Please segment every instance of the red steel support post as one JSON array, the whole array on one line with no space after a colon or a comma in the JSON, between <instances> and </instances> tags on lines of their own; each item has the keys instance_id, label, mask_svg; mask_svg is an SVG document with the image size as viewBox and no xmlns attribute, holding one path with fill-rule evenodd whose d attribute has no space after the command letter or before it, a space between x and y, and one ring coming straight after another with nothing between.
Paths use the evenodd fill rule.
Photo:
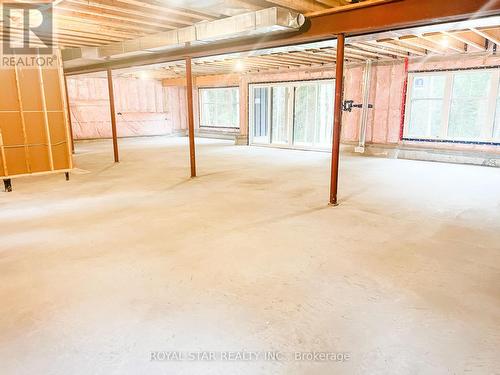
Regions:
<instances>
[{"instance_id":1,"label":"red steel support post","mask_svg":"<svg viewBox=\"0 0 500 375\"><path fill-rule=\"evenodd\" d=\"M337 193L338 191L339 161L342 117L343 97L343 84L344 62L344 56L345 38L344 34L338 34L337 39L336 72L335 89L334 116L332 151L331 176L330 193L330 205L338 205Z\"/></svg>"},{"instance_id":2,"label":"red steel support post","mask_svg":"<svg viewBox=\"0 0 500 375\"><path fill-rule=\"evenodd\" d=\"M108 90L110 106L110 110L112 130L113 147L114 155L114 159L115 163L119 163L119 156L117 136L116 117L115 108L114 95L112 75L112 71L109 67L107 70Z\"/></svg>"},{"instance_id":3,"label":"red steel support post","mask_svg":"<svg viewBox=\"0 0 500 375\"><path fill-rule=\"evenodd\" d=\"M187 56L185 60L186 66L186 83L188 118L188 129L189 141L190 157L191 177L196 177L196 164L195 151L194 128L194 122L193 99L193 94L192 71L191 58Z\"/></svg>"}]
</instances>

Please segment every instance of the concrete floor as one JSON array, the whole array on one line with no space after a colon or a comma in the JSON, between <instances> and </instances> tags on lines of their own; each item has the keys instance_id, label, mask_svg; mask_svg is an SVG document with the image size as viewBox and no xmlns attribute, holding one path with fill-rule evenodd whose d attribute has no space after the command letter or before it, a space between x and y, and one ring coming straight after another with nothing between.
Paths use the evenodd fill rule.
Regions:
<instances>
[{"instance_id":1,"label":"concrete floor","mask_svg":"<svg viewBox=\"0 0 500 375\"><path fill-rule=\"evenodd\" d=\"M223 141L198 140L199 179L189 180L186 138L147 138L120 140L122 163L113 166L111 146L107 141L77 144L76 170L68 183L62 175L14 179L14 193L0 193L0 374L52 374L250 374L499 374L500 362L500 169L481 167L350 156L342 156L341 207L328 207L329 155L324 153L235 146ZM351 357L346 361L239 361L150 361L151 351L278 351L289 355L294 352L344 352Z\"/></svg>"}]
</instances>

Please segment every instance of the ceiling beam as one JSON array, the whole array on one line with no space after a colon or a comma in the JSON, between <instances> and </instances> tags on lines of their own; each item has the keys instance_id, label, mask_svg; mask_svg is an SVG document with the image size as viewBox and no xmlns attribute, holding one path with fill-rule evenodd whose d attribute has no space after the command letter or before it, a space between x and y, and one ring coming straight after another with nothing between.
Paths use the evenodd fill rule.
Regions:
<instances>
[{"instance_id":1,"label":"ceiling beam","mask_svg":"<svg viewBox=\"0 0 500 375\"><path fill-rule=\"evenodd\" d=\"M343 33L349 36L354 36L377 32L457 21L463 21L475 17L482 17L500 14L500 1L496 1L489 7L484 7L484 0L460 0L446 1L424 0L400 0L373 6L352 9L344 12L310 17L301 31L264 37L260 36L243 40L232 40L213 43L205 45L187 47L179 50L134 57L71 69L67 69L66 73L75 74L85 72L102 70L109 67L119 68L145 64L158 63L183 59L186 55L196 58L223 54L240 52L328 40L334 38L338 33Z\"/></svg>"},{"instance_id":2,"label":"ceiling beam","mask_svg":"<svg viewBox=\"0 0 500 375\"><path fill-rule=\"evenodd\" d=\"M472 31L477 34L488 40L497 45L500 45L500 39L497 38L489 34L484 31L478 30L480 29L471 28Z\"/></svg>"},{"instance_id":3,"label":"ceiling beam","mask_svg":"<svg viewBox=\"0 0 500 375\"><path fill-rule=\"evenodd\" d=\"M393 38L403 44L406 44L410 46L419 48L441 55L445 54L445 51L443 49L434 47L434 46L429 43L425 43L424 40L419 39L418 37L411 36L407 37Z\"/></svg>"},{"instance_id":4,"label":"ceiling beam","mask_svg":"<svg viewBox=\"0 0 500 375\"><path fill-rule=\"evenodd\" d=\"M163 13L169 13L177 15L195 19L199 21L206 20L212 20L216 18L212 15L198 11L192 11L171 6L160 5L156 2L147 0L113 0L114 3L121 3L135 6L141 8Z\"/></svg>"},{"instance_id":5,"label":"ceiling beam","mask_svg":"<svg viewBox=\"0 0 500 375\"><path fill-rule=\"evenodd\" d=\"M395 38L393 39L383 40L379 40L372 42L365 42L371 44L375 43L377 44L381 44L390 48L395 48L399 50L405 51L411 54L418 56L424 56L427 54L425 49L423 48L416 47L416 48L405 45L400 42L399 39Z\"/></svg>"},{"instance_id":6,"label":"ceiling beam","mask_svg":"<svg viewBox=\"0 0 500 375\"><path fill-rule=\"evenodd\" d=\"M477 43L469 38L462 35L456 32L452 32L444 31L442 33L448 37L462 42L481 51L486 51L485 45L480 45L482 44Z\"/></svg>"},{"instance_id":7,"label":"ceiling beam","mask_svg":"<svg viewBox=\"0 0 500 375\"><path fill-rule=\"evenodd\" d=\"M164 15L160 12L156 12L156 14L151 13L146 9L135 9L131 7L118 6L100 2L96 1L86 0L64 0L66 5L68 3L89 8L100 9L115 12L125 13L125 14L134 16L138 16L142 18L146 18L150 17L157 21L164 21L170 24L179 25L179 27L192 25L194 21L184 18L179 18L179 16L168 16Z\"/></svg>"},{"instance_id":8,"label":"ceiling beam","mask_svg":"<svg viewBox=\"0 0 500 375\"><path fill-rule=\"evenodd\" d=\"M284 7L302 12L311 12L330 8L330 6L320 2L312 0L267 0L267 2Z\"/></svg>"}]
</instances>

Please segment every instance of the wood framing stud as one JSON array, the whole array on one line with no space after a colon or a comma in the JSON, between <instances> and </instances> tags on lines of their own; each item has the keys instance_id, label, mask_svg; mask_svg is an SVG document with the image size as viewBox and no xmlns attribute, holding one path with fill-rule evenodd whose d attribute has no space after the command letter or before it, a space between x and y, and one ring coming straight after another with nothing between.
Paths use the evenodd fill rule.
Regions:
<instances>
[{"instance_id":1,"label":"wood framing stud","mask_svg":"<svg viewBox=\"0 0 500 375\"><path fill-rule=\"evenodd\" d=\"M114 159L115 163L119 163L119 156L117 136L116 117L115 109L114 94L112 74L112 70L108 68L107 71L108 88L110 107L111 120L112 130L113 148L114 152Z\"/></svg>"},{"instance_id":2,"label":"wood framing stud","mask_svg":"<svg viewBox=\"0 0 500 375\"><path fill-rule=\"evenodd\" d=\"M338 200L337 196L338 188L339 164L341 131L342 115L343 87L344 60L345 38L344 33L337 36L336 65L335 92L334 113L333 139L332 146L331 180L330 189L330 204L335 206L338 205Z\"/></svg>"},{"instance_id":3,"label":"wood framing stud","mask_svg":"<svg viewBox=\"0 0 500 375\"><path fill-rule=\"evenodd\" d=\"M400 141L404 140L403 139L404 133L404 126L406 111L406 105L408 88L409 74L409 60L410 59L406 58L404 64L404 79L403 83L402 100L401 108L400 129Z\"/></svg>"},{"instance_id":4,"label":"wood framing stud","mask_svg":"<svg viewBox=\"0 0 500 375\"><path fill-rule=\"evenodd\" d=\"M52 144L51 129L49 123L47 104L44 81L41 66L38 66L38 73L40 84L40 91L43 113L43 118L45 129L45 133L48 150L48 157L50 166L50 170L53 171L54 169L54 161Z\"/></svg>"},{"instance_id":5,"label":"wood framing stud","mask_svg":"<svg viewBox=\"0 0 500 375\"><path fill-rule=\"evenodd\" d=\"M74 142L73 131L72 127L71 112L69 100L69 94L68 90L67 79L65 75L64 76L64 85L66 100L66 104L67 108L68 118L69 132L71 140L71 148L73 155L75 151Z\"/></svg>"},{"instance_id":6,"label":"wood framing stud","mask_svg":"<svg viewBox=\"0 0 500 375\"><path fill-rule=\"evenodd\" d=\"M190 57L186 57L185 61L186 69L186 90L187 98L188 120L188 129L189 141L190 157L191 177L196 177L196 164L195 151L194 128L194 122L193 99L193 94L192 71L192 63Z\"/></svg>"}]
</instances>

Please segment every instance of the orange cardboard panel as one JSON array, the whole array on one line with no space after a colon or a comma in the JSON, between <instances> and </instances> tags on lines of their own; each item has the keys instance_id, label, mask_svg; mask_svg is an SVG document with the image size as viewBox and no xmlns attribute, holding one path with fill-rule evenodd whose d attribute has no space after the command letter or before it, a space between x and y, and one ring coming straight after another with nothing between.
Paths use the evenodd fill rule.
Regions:
<instances>
[{"instance_id":1,"label":"orange cardboard panel","mask_svg":"<svg viewBox=\"0 0 500 375\"><path fill-rule=\"evenodd\" d=\"M51 139L51 143L56 144L67 140L66 131L66 126L64 114L63 112L48 112L48 119L50 131Z\"/></svg>"},{"instance_id":2,"label":"orange cardboard panel","mask_svg":"<svg viewBox=\"0 0 500 375\"><path fill-rule=\"evenodd\" d=\"M19 148L5 148L6 163L8 168L9 176L21 174L29 173L26 163L27 156L24 147Z\"/></svg>"},{"instance_id":3,"label":"orange cardboard panel","mask_svg":"<svg viewBox=\"0 0 500 375\"><path fill-rule=\"evenodd\" d=\"M1 84L0 95L0 111L12 111L19 110L19 103L17 93L17 87L16 82L15 73L14 69L0 69L0 80Z\"/></svg>"},{"instance_id":4,"label":"orange cardboard panel","mask_svg":"<svg viewBox=\"0 0 500 375\"><path fill-rule=\"evenodd\" d=\"M18 76L20 88L22 105L24 111L43 111L42 101L41 88L41 83L39 77L39 72L37 69L29 68L18 69Z\"/></svg>"},{"instance_id":5,"label":"orange cardboard panel","mask_svg":"<svg viewBox=\"0 0 500 375\"><path fill-rule=\"evenodd\" d=\"M46 99L46 106L48 111L59 111L63 110L63 103L60 82L59 72L55 69L46 69L42 71L44 90L45 95Z\"/></svg>"},{"instance_id":6,"label":"orange cardboard panel","mask_svg":"<svg viewBox=\"0 0 500 375\"><path fill-rule=\"evenodd\" d=\"M47 137L45 128L44 113L42 112L25 112L24 114L26 134L27 136L27 144L47 144Z\"/></svg>"},{"instance_id":7,"label":"orange cardboard panel","mask_svg":"<svg viewBox=\"0 0 500 375\"><path fill-rule=\"evenodd\" d=\"M23 145L25 141L23 131L21 116L19 112L0 112L0 130L2 133L3 142L5 146L19 145Z\"/></svg>"},{"instance_id":8,"label":"orange cardboard panel","mask_svg":"<svg viewBox=\"0 0 500 375\"><path fill-rule=\"evenodd\" d=\"M48 146L44 145L36 145L28 147L29 162L31 169L32 173L49 171L51 168L49 159Z\"/></svg>"},{"instance_id":9,"label":"orange cardboard panel","mask_svg":"<svg viewBox=\"0 0 500 375\"><path fill-rule=\"evenodd\" d=\"M54 167L55 170L68 169L70 168L70 159L69 161L70 155L68 145L67 143L63 143L56 145L52 146L52 150Z\"/></svg>"}]
</instances>

